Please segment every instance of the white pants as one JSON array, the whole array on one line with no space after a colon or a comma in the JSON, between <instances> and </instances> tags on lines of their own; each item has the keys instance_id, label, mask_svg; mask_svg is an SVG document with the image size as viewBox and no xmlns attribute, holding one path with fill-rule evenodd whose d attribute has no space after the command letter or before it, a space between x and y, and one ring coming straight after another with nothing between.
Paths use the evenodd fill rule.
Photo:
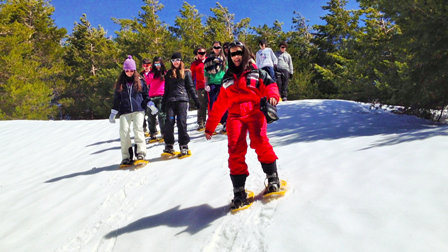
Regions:
<instances>
[{"instance_id":1,"label":"white pants","mask_svg":"<svg viewBox=\"0 0 448 252\"><path fill-rule=\"evenodd\" d=\"M144 110L139 112L135 112L127 114L122 114L120 117L120 139L121 143L122 159L130 158L129 150L132 146L130 134L131 130L131 121L133 124L134 140L136 147L136 154L142 153L146 157L146 145L143 127L144 115L145 117Z\"/></svg>"}]
</instances>

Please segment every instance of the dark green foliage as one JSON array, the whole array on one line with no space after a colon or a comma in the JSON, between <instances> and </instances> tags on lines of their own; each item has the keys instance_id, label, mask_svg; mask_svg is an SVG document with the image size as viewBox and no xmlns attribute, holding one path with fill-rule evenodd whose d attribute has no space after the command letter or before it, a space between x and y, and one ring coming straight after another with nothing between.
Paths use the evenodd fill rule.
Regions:
<instances>
[{"instance_id":1,"label":"dark green foliage","mask_svg":"<svg viewBox=\"0 0 448 252\"><path fill-rule=\"evenodd\" d=\"M0 75L0 119L47 119L56 117L58 109L53 100L61 88L60 74L63 70L64 66L61 60L62 50L59 43L66 33L66 29L58 29L51 18L54 8L46 1L33 0L25 1L8 1L0 3L0 64L2 68Z\"/></svg>"},{"instance_id":2,"label":"dark green foliage","mask_svg":"<svg viewBox=\"0 0 448 252\"><path fill-rule=\"evenodd\" d=\"M448 19L446 2L438 0L414 1L405 0L387 1L359 0L360 10L345 10L346 0L330 0L322 8L328 12L322 18L326 24L309 27L304 16L293 10L293 28L287 32L282 30L283 23L276 20L271 26L266 24L255 27L250 26L250 18L244 18L236 22L233 14L218 2L210 9L213 14L209 16L199 13L195 6L184 2L172 27L161 21L157 13L165 7L157 0L144 0L137 18L129 19L112 19L121 26L114 39L109 38L102 27L92 28L85 15L76 23L70 35L65 38L66 30L57 28L51 18L54 9L47 0L9 0L0 2L0 63L3 67L0 76L0 119L87 119L108 118L112 104L113 86L127 55L132 55L139 69L143 58L162 57L169 69L172 52L181 51L187 68L194 60L193 50L200 45L210 50L213 41L230 42L237 39L245 43L254 54L259 50L258 41L263 38L274 51L279 50L279 43L285 41L289 44L287 51L293 57L294 73L289 86L289 99L320 98L336 98L404 105L406 113L425 115L432 109L442 109L448 105L448 86L445 72L448 67Z\"/></svg>"}]
</instances>

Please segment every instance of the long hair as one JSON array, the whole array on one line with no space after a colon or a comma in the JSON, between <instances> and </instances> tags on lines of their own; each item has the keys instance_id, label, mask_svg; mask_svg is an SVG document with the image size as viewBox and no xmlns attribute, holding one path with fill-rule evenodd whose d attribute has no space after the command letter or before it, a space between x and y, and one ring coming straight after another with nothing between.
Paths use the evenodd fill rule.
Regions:
<instances>
[{"instance_id":1,"label":"long hair","mask_svg":"<svg viewBox=\"0 0 448 252\"><path fill-rule=\"evenodd\" d=\"M127 83L126 78L127 76L125 71L123 70L119 76L118 79L115 84L115 90L119 91L117 92L122 92L124 87ZM142 85L140 79L140 74L136 71L134 71L133 78L133 88L139 92L143 91L142 90Z\"/></svg>"},{"instance_id":2,"label":"long hair","mask_svg":"<svg viewBox=\"0 0 448 252\"><path fill-rule=\"evenodd\" d=\"M243 55L241 64L238 67L233 63L230 51L230 47L229 46L228 65L228 71L230 72L238 75L242 73L247 70L251 69L252 65L251 60L250 62L251 56L249 55L251 55L250 51L245 45L241 47L243 51Z\"/></svg>"},{"instance_id":3,"label":"long hair","mask_svg":"<svg viewBox=\"0 0 448 252\"><path fill-rule=\"evenodd\" d=\"M220 53L217 55L214 56L219 57L220 57L223 62L223 64L222 62L223 66L222 69L225 70L226 66L226 56L222 47L222 43L219 41L215 41L212 43L212 47L213 47L214 44L217 43L221 46ZM214 53L213 48L212 48L212 52Z\"/></svg>"},{"instance_id":4,"label":"long hair","mask_svg":"<svg viewBox=\"0 0 448 252\"><path fill-rule=\"evenodd\" d=\"M183 61L181 61L179 67L180 68L175 68L172 62L171 63L171 68L168 72L167 74L169 78L177 78L177 74L179 74L181 79L184 79L185 77L185 66Z\"/></svg>"},{"instance_id":5,"label":"long hair","mask_svg":"<svg viewBox=\"0 0 448 252\"><path fill-rule=\"evenodd\" d=\"M164 63L161 57L156 57L153 59L151 71L152 72L154 73L154 78L160 78L162 80L166 79L165 78L166 68ZM157 67L155 67L154 63L158 61L161 65L160 70L157 69Z\"/></svg>"}]
</instances>

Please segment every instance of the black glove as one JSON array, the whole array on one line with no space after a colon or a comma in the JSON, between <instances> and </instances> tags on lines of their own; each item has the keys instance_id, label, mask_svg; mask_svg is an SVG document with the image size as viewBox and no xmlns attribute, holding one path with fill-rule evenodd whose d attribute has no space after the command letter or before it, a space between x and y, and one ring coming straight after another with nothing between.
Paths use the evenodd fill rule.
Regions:
<instances>
[{"instance_id":1,"label":"black glove","mask_svg":"<svg viewBox=\"0 0 448 252\"><path fill-rule=\"evenodd\" d=\"M165 113L166 113L166 107L165 103L162 103L161 108L162 112Z\"/></svg>"},{"instance_id":2,"label":"black glove","mask_svg":"<svg viewBox=\"0 0 448 252\"><path fill-rule=\"evenodd\" d=\"M195 105L198 110L200 109L200 103L197 101L195 101Z\"/></svg>"},{"instance_id":3,"label":"black glove","mask_svg":"<svg viewBox=\"0 0 448 252\"><path fill-rule=\"evenodd\" d=\"M289 74L289 79L291 79L293 75L294 74Z\"/></svg>"}]
</instances>

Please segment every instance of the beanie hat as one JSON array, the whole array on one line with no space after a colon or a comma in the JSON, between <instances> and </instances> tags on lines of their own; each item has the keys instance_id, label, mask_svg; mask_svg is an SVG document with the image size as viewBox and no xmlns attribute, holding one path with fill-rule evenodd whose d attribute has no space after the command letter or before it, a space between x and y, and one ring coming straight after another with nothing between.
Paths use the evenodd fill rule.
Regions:
<instances>
[{"instance_id":1,"label":"beanie hat","mask_svg":"<svg viewBox=\"0 0 448 252\"><path fill-rule=\"evenodd\" d=\"M134 60L133 60L131 55L129 55L127 59L124 61L123 66L123 70L132 70L136 71L137 70L136 68L136 64Z\"/></svg>"},{"instance_id":2,"label":"beanie hat","mask_svg":"<svg viewBox=\"0 0 448 252\"><path fill-rule=\"evenodd\" d=\"M180 52L176 52L172 55L171 59L179 59L177 58L182 59L181 53Z\"/></svg>"}]
</instances>

